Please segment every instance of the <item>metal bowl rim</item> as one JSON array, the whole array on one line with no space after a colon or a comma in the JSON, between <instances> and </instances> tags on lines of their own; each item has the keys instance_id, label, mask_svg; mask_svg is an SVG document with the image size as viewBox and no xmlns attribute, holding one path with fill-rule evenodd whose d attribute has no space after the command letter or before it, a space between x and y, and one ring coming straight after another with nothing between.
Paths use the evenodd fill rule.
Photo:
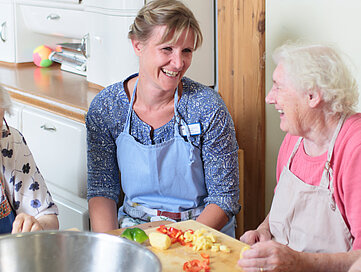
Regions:
<instances>
[{"instance_id":1,"label":"metal bowl rim","mask_svg":"<svg viewBox=\"0 0 361 272\"><path fill-rule=\"evenodd\" d=\"M24 233L10 234L0 235L0 241L10 239L8 240L19 239L23 237L40 236L53 236L78 237L93 237L114 242L115 241L122 243L129 244L136 247L142 251L156 261L161 271L162 271L162 266L158 256L149 249L143 246L138 243L119 236L103 233L97 233L85 231L78 231L56 230L42 230L44 231L28 232Z\"/></svg>"}]
</instances>

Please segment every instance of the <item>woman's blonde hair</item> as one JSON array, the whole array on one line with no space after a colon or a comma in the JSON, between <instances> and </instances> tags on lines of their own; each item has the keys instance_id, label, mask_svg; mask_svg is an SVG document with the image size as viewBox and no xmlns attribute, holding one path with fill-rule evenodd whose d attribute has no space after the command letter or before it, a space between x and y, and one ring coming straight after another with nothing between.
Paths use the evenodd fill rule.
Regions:
<instances>
[{"instance_id":1,"label":"woman's blonde hair","mask_svg":"<svg viewBox=\"0 0 361 272\"><path fill-rule=\"evenodd\" d=\"M273 58L276 64L281 62L289 78L293 83L297 90L302 91L316 89L321 91L323 99L327 106L324 110L331 114L343 113L348 114L355 112L355 108L358 102L358 86L356 81L351 72L350 68L346 63L346 58L335 48L330 46L297 41L299 42L288 42L276 49L273 54Z\"/></svg>"},{"instance_id":2,"label":"woman's blonde hair","mask_svg":"<svg viewBox=\"0 0 361 272\"><path fill-rule=\"evenodd\" d=\"M2 109L9 114L13 113L11 109L12 103L10 96L8 92L4 87L0 85L0 109Z\"/></svg>"},{"instance_id":3,"label":"woman's blonde hair","mask_svg":"<svg viewBox=\"0 0 361 272\"><path fill-rule=\"evenodd\" d=\"M130 27L130 30L128 34L128 38L138 40L145 43L150 37L155 26L166 26L166 30L164 33L160 43L166 42L174 43L177 41L184 30L193 31L195 39L194 42L194 51L201 46L203 39L200 27L191 10L188 8L181 2L177 0L154 0L143 6L139 11L133 23ZM169 41L169 34L174 31L173 35Z\"/></svg>"}]
</instances>

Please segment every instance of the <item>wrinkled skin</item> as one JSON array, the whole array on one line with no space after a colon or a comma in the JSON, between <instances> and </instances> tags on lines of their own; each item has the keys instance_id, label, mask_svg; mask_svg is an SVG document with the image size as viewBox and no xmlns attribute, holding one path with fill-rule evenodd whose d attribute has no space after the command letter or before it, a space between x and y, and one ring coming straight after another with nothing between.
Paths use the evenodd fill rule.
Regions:
<instances>
[{"instance_id":1,"label":"wrinkled skin","mask_svg":"<svg viewBox=\"0 0 361 272\"><path fill-rule=\"evenodd\" d=\"M29 215L24 213L21 213L16 216L14 221L13 224L12 234L24 232L30 232L43 230L43 228L39 221L32 216Z\"/></svg>"},{"instance_id":2,"label":"wrinkled skin","mask_svg":"<svg viewBox=\"0 0 361 272\"><path fill-rule=\"evenodd\" d=\"M245 272L259 272L261 267L265 271L281 272L282 271L292 271L294 272L303 270L297 270L297 268L300 268L300 253L295 251L284 245L278 243L271 240L266 241L262 241L252 245L251 249L247 250L243 253L243 258L238 261L238 265L242 267Z\"/></svg>"},{"instance_id":3,"label":"wrinkled skin","mask_svg":"<svg viewBox=\"0 0 361 272\"><path fill-rule=\"evenodd\" d=\"M262 242L266 241L271 240L271 234L268 229L262 228L258 228L260 229L248 231L243 234L240 238L240 242L241 241L247 244L252 245L258 242Z\"/></svg>"}]
</instances>

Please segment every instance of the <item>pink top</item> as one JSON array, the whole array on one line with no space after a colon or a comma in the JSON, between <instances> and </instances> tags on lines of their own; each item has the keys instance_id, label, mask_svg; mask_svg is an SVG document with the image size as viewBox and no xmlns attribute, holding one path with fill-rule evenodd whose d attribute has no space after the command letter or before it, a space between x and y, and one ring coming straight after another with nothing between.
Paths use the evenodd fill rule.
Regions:
<instances>
[{"instance_id":1,"label":"pink top","mask_svg":"<svg viewBox=\"0 0 361 272\"><path fill-rule=\"evenodd\" d=\"M337 205L354 239L353 249L361 249L361 112L351 116L347 119L342 127L335 144L331 165L334 175L334 197ZM306 154L304 150L303 141L302 141L291 163L290 169L298 178L311 185L319 185L327 157L327 152L317 157L311 157ZM284 166L285 166L299 137L287 134L284 139L279 152L277 164L277 183Z\"/></svg>"}]
</instances>

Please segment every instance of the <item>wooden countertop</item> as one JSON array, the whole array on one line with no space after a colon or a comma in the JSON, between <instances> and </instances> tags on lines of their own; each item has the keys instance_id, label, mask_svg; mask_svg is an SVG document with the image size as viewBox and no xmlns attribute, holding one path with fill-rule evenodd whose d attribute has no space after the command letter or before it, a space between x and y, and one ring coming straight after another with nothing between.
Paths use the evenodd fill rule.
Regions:
<instances>
[{"instance_id":1,"label":"wooden countertop","mask_svg":"<svg viewBox=\"0 0 361 272\"><path fill-rule=\"evenodd\" d=\"M85 117L91 102L95 96L102 88L101 86L91 86L84 76L83 76L60 70L60 65L55 63L51 67L45 68L38 68L34 63L11 64L0 62L0 84L8 90L13 100L32 105L80 122L85 122Z\"/></svg>"}]
</instances>

